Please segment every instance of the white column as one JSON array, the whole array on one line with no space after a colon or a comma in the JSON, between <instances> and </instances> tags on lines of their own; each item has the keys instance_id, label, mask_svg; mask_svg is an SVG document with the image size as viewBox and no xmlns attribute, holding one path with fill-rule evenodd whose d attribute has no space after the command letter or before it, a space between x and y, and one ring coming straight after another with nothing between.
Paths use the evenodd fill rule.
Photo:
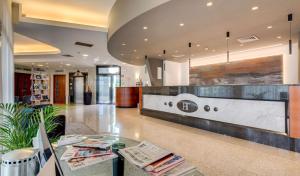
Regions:
<instances>
[{"instance_id":1,"label":"white column","mask_svg":"<svg viewBox=\"0 0 300 176\"><path fill-rule=\"evenodd\" d=\"M0 102L7 103L14 102L14 69L13 48L13 34L12 19L11 0L2 0L0 1L1 11L2 26L1 37L1 50L0 55L1 53L0 62Z\"/></svg>"}]
</instances>

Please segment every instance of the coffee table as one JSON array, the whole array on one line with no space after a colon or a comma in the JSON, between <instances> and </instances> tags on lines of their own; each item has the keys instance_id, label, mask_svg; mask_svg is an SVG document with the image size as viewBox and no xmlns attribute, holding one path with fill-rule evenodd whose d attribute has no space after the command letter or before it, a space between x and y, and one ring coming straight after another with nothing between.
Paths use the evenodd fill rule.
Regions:
<instances>
[{"instance_id":1,"label":"coffee table","mask_svg":"<svg viewBox=\"0 0 300 176\"><path fill-rule=\"evenodd\" d=\"M150 175L148 174L141 169L134 165L130 163L125 159L123 161L122 166L124 162L124 167L121 167L116 164L117 159L113 159L89 166L73 171L70 169L66 162L67 161L63 161L59 160L62 169L65 176L122 176L115 170L119 169L123 169L124 176L146 176ZM138 141L126 138L113 135L90 135L85 137L95 139L113 140L116 143L123 143L128 147L134 146L139 144L140 142ZM65 151L68 146L61 146L55 148L55 153L59 159ZM198 170L185 176L203 176L205 175L201 174Z\"/></svg>"}]
</instances>

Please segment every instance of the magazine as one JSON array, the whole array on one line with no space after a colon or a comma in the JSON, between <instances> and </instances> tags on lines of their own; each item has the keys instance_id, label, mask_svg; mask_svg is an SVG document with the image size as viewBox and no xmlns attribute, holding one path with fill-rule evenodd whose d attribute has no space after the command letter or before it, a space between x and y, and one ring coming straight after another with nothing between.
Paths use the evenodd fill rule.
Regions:
<instances>
[{"instance_id":1,"label":"magazine","mask_svg":"<svg viewBox=\"0 0 300 176\"><path fill-rule=\"evenodd\" d=\"M74 148L72 147L67 147L66 151L63 153L60 159L61 160L67 160L71 159L74 153Z\"/></svg>"},{"instance_id":2,"label":"magazine","mask_svg":"<svg viewBox=\"0 0 300 176\"><path fill-rule=\"evenodd\" d=\"M179 165L183 163L185 161L180 161L182 162L177 162L172 165L165 168L164 169L157 172L148 172L153 176L160 176L165 175L165 173L175 168Z\"/></svg>"},{"instance_id":3,"label":"magazine","mask_svg":"<svg viewBox=\"0 0 300 176\"><path fill-rule=\"evenodd\" d=\"M184 158L180 156L176 155L175 154L173 158L172 156L172 159L157 167L152 171L155 172L159 172L168 168L172 167L173 165L177 165L178 163L182 163L184 160Z\"/></svg>"},{"instance_id":4,"label":"magazine","mask_svg":"<svg viewBox=\"0 0 300 176\"><path fill-rule=\"evenodd\" d=\"M84 147L93 148L97 148L105 150L111 149L110 148L112 144L112 142L100 140L101 139L86 139L85 141L72 145L75 147Z\"/></svg>"},{"instance_id":5,"label":"magazine","mask_svg":"<svg viewBox=\"0 0 300 176\"><path fill-rule=\"evenodd\" d=\"M161 175L164 176L182 176L187 175L195 171L196 171L196 167L195 167L191 165L186 162L183 162L183 163L172 169Z\"/></svg>"},{"instance_id":6,"label":"magazine","mask_svg":"<svg viewBox=\"0 0 300 176\"><path fill-rule=\"evenodd\" d=\"M79 135L68 135L64 136L61 136L59 140L58 141L58 146L68 145L81 142L82 141L85 139L86 139L86 137Z\"/></svg>"},{"instance_id":7,"label":"magazine","mask_svg":"<svg viewBox=\"0 0 300 176\"><path fill-rule=\"evenodd\" d=\"M116 158L117 158L117 155L112 153L113 154L107 155L94 157L84 158L74 158L67 161L67 165L69 166L72 171L75 170L92 165L99 163Z\"/></svg>"},{"instance_id":8,"label":"magazine","mask_svg":"<svg viewBox=\"0 0 300 176\"><path fill-rule=\"evenodd\" d=\"M139 145L132 147L130 147L119 150L119 153L124 157L130 162L136 165L141 168L143 168L156 161L172 153L168 151L152 144L150 142L144 141L139 144Z\"/></svg>"},{"instance_id":9,"label":"magazine","mask_svg":"<svg viewBox=\"0 0 300 176\"><path fill-rule=\"evenodd\" d=\"M145 171L149 172L154 170L156 168L162 165L171 160L175 157L174 154L170 154L165 157L153 163L152 163L144 168L145 170Z\"/></svg>"},{"instance_id":10,"label":"magazine","mask_svg":"<svg viewBox=\"0 0 300 176\"><path fill-rule=\"evenodd\" d=\"M83 158L99 156L108 155L112 154L112 152L113 151L109 150L106 151L93 148L75 148L73 152L72 158Z\"/></svg>"}]
</instances>

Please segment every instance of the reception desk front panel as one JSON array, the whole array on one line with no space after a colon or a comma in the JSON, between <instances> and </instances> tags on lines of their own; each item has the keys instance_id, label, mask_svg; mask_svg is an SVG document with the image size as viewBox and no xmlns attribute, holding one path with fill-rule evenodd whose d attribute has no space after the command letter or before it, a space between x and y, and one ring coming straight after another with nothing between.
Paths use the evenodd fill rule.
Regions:
<instances>
[{"instance_id":1,"label":"reception desk front panel","mask_svg":"<svg viewBox=\"0 0 300 176\"><path fill-rule=\"evenodd\" d=\"M285 102L277 101L270 101L248 100L231 99L213 98L208 98L198 97L194 95L190 94L180 94L176 96L147 95L143 95L144 104L143 108L165 112L173 113L175 114L194 117L211 120L245 126L267 130L282 133L286 133L286 117Z\"/></svg>"},{"instance_id":2,"label":"reception desk front panel","mask_svg":"<svg viewBox=\"0 0 300 176\"><path fill-rule=\"evenodd\" d=\"M141 113L145 115L201 129L248 140L259 143L293 151L300 152L300 112L299 108L300 90L300 85L221 85L217 86L182 86L160 87L143 87L143 106Z\"/></svg>"}]
</instances>

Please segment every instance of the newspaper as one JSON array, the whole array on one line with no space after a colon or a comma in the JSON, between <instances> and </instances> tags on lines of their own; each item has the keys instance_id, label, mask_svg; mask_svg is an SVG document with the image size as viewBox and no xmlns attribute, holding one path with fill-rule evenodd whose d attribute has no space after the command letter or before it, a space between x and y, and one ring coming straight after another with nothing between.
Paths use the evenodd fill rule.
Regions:
<instances>
[{"instance_id":1,"label":"newspaper","mask_svg":"<svg viewBox=\"0 0 300 176\"><path fill-rule=\"evenodd\" d=\"M183 162L183 163L169 171L161 175L164 176L180 176L187 175L196 171L196 167L191 165L186 162Z\"/></svg>"},{"instance_id":2,"label":"newspaper","mask_svg":"<svg viewBox=\"0 0 300 176\"><path fill-rule=\"evenodd\" d=\"M143 168L152 163L172 153L168 151L152 144L150 142L144 141L138 145L133 147L129 147L124 149L119 150L119 153L124 157L130 162L136 165L141 168Z\"/></svg>"},{"instance_id":3,"label":"newspaper","mask_svg":"<svg viewBox=\"0 0 300 176\"><path fill-rule=\"evenodd\" d=\"M94 157L84 158L73 158L67 161L67 165L69 166L72 171L75 170L92 165L99 163L116 158L117 158L117 155L112 153L113 154L107 155Z\"/></svg>"}]
</instances>

